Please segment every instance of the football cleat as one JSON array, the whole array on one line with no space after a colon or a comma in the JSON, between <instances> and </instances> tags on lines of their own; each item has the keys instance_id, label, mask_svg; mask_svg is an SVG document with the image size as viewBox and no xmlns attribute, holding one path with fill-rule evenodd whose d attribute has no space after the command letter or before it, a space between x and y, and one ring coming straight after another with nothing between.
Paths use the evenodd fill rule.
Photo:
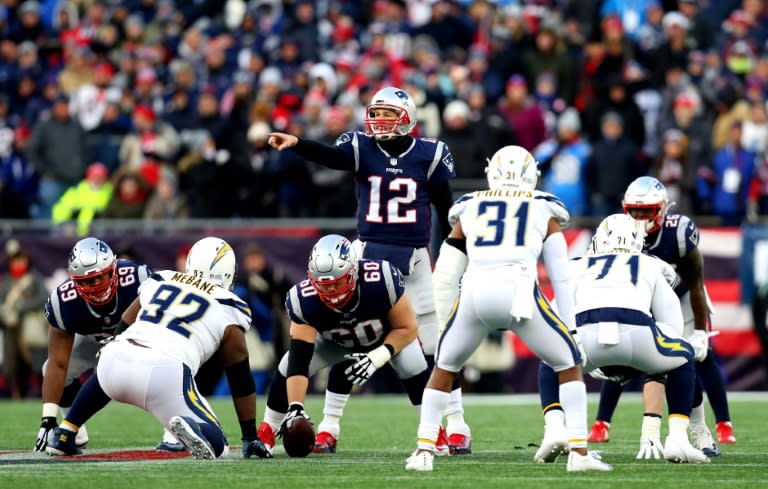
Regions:
<instances>
[{"instance_id":1,"label":"football cleat","mask_svg":"<svg viewBox=\"0 0 768 489\"><path fill-rule=\"evenodd\" d=\"M449 454L452 456L471 455L471 437L460 433L454 433L448 436L448 442Z\"/></svg>"},{"instance_id":2,"label":"football cleat","mask_svg":"<svg viewBox=\"0 0 768 489\"><path fill-rule=\"evenodd\" d=\"M725 421L716 423L716 427L717 439L718 443L723 444L735 444L736 440L733 431L733 427L731 421Z\"/></svg>"},{"instance_id":3,"label":"football cleat","mask_svg":"<svg viewBox=\"0 0 768 489\"><path fill-rule=\"evenodd\" d=\"M591 453L586 455L582 455L574 451L570 451L567 462L567 472L601 471L611 471L614 469L611 465L604 462L598 457Z\"/></svg>"},{"instance_id":4,"label":"football cleat","mask_svg":"<svg viewBox=\"0 0 768 489\"><path fill-rule=\"evenodd\" d=\"M173 416L169 421L169 429L192 454L196 459L203 460L211 460L216 458L214 450L200 429L199 425L194 419L184 416Z\"/></svg>"},{"instance_id":5,"label":"football cleat","mask_svg":"<svg viewBox=\"0 0 768 489\"><path fill-rule=\"evenodd\" d=\"M337 440L335 436L328 432L324 431L320 432L316 435L315 442L312 453L323 454L332 453L336 453L337 444Z\"/></svg>"},{"instance_id":6,"label":"football cleat","mask_svg":"<svg viewBox=\"0 0 768 489\"><path fill-rule=\"evenodd\" d=\"M264 420L259 426L257 432L257 436L262 442L267 450L272 454L275 444L275 434L270 425Z\"/></svg>"},{"instance_id":7,"label":"football cleat","mask_svg":"<svg viewBox=\"0 0 768 489\"><path fill-rule=\"evenodd\" d=\"M161 441L155 448L156 451L165 452L182 452L188 450L183 444L179 442L175 443L166 441Z\"/></svg>"},{"instance_id":8,"label":"football cleat","mask_svg":"<svg viewBox=\"0 0 768 489\"><path fill-rule=\"evenodd\" d=\"M89 441L89 436L87 431L85 425L82 425L79 429L76 435L75 440L75 444L78 448L82 449L86 448Z\"/></svg>"},{"instance_id":9,"label":"football cleat","mask_svg":"<svg viewBox=\"0 0 768 489\"><path fill-rule=\"evenodd\" d=\"M433 463L435 455L433 452L421 449L417 449L406 461L406 470L419 471L433 471Z\"/></svg>"},{"instance_id":10,"label":"football cleat","mask_svg":"<svg viewBox=\"0 0 768 489\"><path fill-rule=\"evenodd\" d=\"M709 458L700 451L690 444L685 433L668 435L665 441L664 450L666 460L677 463L688 463L692 464L705 463L709 463Z\"/></svg>"},{"instance_id":11,"label":"football cleat","mask_svg":"<svg viewBox=\"0 0 768 489\"><path fill-rule=\"evenodd\" d=\"M596 420L592 426L587 441L590 443L605 443L610 441L610 424L602 420Z\"/></svg>"},{"instance_id":12,"label":"football cleat","mask_svg":"<svg viewBox=\"0 0 768 489\"><path fill-rule=\"evenodd\" d=\"M83 453L81 449L76 444L76 432L59 427L55 428L47 446L46 451L47 454L53 456L66 456L79 455Z\"/></svg>"},{"instance_id":13,"label":"football cleat","mask_svg":"<svg viewBox=\"0 0 768 489\"><path fill-rule=\"evenodd\" d=\"M708 457L715 457L720 455L721 453L720 449L714 441L708 428L704 423L690 423L689 427L691 443L694 447L701 451Z\"/></svg>"},{"instance_id":14,"label":"football cleat","mask_svg":"<svg viewBox=\"0 0 768 489\"><path fill-rule=\"evenodd\" d=\"M439 430L437 439L435 443L435 456L445 456L450 454L450 450L448 436L445 428L441 426Z\"/></svg>"},{"instance_id":15,"label":"football cleat","mask_svg":"<svg viewBox=\"0 0 768 489\"><path fill-rule=\"evenodd\" d=\"M544 437L541 444L534 457L535 463L553 463L557 460L559 456L568 453L569 448L568 443L568 435L564 425L560 423L552 423L545 426Z\"/></svg>"}]
</instances>

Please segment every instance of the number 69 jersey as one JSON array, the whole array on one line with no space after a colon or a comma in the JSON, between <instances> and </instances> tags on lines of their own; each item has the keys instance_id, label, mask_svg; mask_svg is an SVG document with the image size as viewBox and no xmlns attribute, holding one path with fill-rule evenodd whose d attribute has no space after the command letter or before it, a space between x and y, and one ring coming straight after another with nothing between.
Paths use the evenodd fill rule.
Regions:
<instances>
[{"instance_id":1,"label":"number 69 jersey","mask_svg":"<svg viewBox=\"0 0 768 489\"><path fill-rule=\"evenodd\" d=\"M251 325L251 311L247 304L230 291L201 278L175 271L165 270L154 273L140 286L139 297L141 308L136 321L117 340L133 339L141 344L163 353L182 362L189 367L194 375L202 364L218 349L225 330L230 325L236 325L247 331Z\"/></svg>"},{"instance_id":2,"label":"number 69 jersey","mask_svg":"<svg viewBox=\"0 0 768 489\"><path fill-rule=\"evenodd\" d=\"M72 280L67 280L52 291L45 306L45 312L47 320L52 327L60 329L72 334L89 335L97 335L105 338L112 335L116 326L125 310L134 300L138 295L138 289L140 285L151 273L146 265L140 265L132 261L120 259L117 263L118 283L115 297L103 306L94 307L77 294Z\"/></svg>"},{"instance_id":3,"label":"number 69 jersey","mask_svg":"<svg viewBox=\"0 0 768 489\"><path fill-rule=\"evenodd\" d=\"M543 242L546 237L550 218L556 218L563 228L569 220L569 214L563 203L554 195L543 192L509 188L473 192L458 199L449 212L449 219L452 225L457 221L461 222L463 232L466 237L467 254L469 258L468 272L474 268L494 268L517 263L535 270L536 262L542 250Z\"/></svg>"},{"instance_id":4,"label":"number 69 jersey","mask_svg":"<svg viewBox=\"0 0 768 489\"><path fill-rule=\"evenodd\" d=\"M398 269L386 261L368 260L359 260L356 282L356 297L342 310L333 309L327 306L321 301L309 280L305 280L293 286L287 294L286 309L291 320L298 324L305 324L315 328L323 338L353 352L367 352L381 345L384 339L391 329L391 325L388 320L388 313L404 293L405 289L403 278Z\"/></svg>"}]
</instances>

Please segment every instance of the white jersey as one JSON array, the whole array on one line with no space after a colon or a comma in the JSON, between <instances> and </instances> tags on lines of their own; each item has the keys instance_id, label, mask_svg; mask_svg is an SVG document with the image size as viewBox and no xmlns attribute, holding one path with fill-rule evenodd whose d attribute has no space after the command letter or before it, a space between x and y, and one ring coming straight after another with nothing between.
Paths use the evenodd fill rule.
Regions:
<instances>
[{"instance_id":1,"label":"white jersey","mask_svg":"<svg viewBox=\"0 0 768 489\"><path fill-rule=\"evenodd\" d=\"M682 331L682 315L678 299L668 282L667 275L669 266L655 257L641 254L617 253L606 253L586 256L570 261L574 287L574 295L576 314L592 310L611 308L619 308L640 311L645 315L670 326L677 331Z\"/></svg>"},{"instance_id":2,"label":"white jersey","mask_svg":"<svg viewBox=\"0 0 768 489\"><path fill-rule=\"evenodd\" d=\"M136 340L140 344L179 360L189 367L194 375L202 364L218 349L225 330L230 325L236 325L247 331L251 325L251 313L247 304L230 291L203 279L175 271L166 270L153 273L139 288L140 311L136 322L119 337Z\"/></svg>"},{"instance_id":3,"label":"white jersey","mask_svg":"<svg viewBox=\"0 0 768 489\"><path fill-rule=\"evenodd\" d=\"M467 253L469 260L467 271L484 268L494 268L517 264L534 271L546 237L550 218L556 218L564 228L569 219L569 214L562 202L550 193L509 188L479 191L468 194L457 200L449 212L449 220L452 225L459 220L466 239Z\"/></svg>"}]
</instances>

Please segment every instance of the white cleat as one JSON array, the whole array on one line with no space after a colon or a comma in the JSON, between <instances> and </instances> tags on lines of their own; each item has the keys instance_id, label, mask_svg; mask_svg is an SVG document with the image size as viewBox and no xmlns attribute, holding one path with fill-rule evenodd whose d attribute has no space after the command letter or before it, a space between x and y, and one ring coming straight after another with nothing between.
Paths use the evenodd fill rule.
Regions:
<instances>
[{"instance_id":1,"label":"white cleat","mask_svg":"<svg viewBox=\"0 0 768 489\"><path fill-rule=\"evenodd\" d=\"M657 438L651 438L641 437L640 442L640 448L636 456L636 459L660 459L664 458L664 452L662 442Z\"/></svg>"},{"instance_id":2,"label":"white cleat","mask_svg":"<svg viewBox=\"0 0 768 489\"><path fill-rule=\"evenodd\" d=\"M681 434L678 435L668 435L665 441L664 450L666 460L677 463L688 463L692 464L705 463L709 463L709 458L689 443L687 435Z\"/></svg>"},{"instance_id":3,"label":"white cleat","mask_svg":"<svg viewBox=\"0 0 768 489\"><path fill-rule=\"evenodd\" d=\"M196 459L205 460L211 460L216 458L215 452L201 431L198 425L192 418L179 416L173 416L169 421L169 426L170 430L184 446L186 446Z\"/></svg>"},{"instance_id":4,"label":"white cleat","mask_svg":"<svg viewBox=\"0 0 768 489\"><path fill-rule=\"evenodd\" d=\"M697 449L701 451L708 457L715 457L720 455L720 451L713 438L708 427L702 423L691 423L689 426L691 444Z\"/></svg>"},{"instance_id":5,"label":"white cleat","mask_svg":"<svg viewBox=\"0 0 768 489\"><path fill-rule=\"evenodd\" d=\"M75 444L78 448L82 449L86 447L89 441L89 437L85 424L79 428L79 429L75 438Z\"/></svg>"},{"instance_id":6,"label":"white cleat","mask_svg":"<svg viewBox=\"0 0 768 489\"><path fill-rule=\"evenodd\" d=\"M537 463L555 463L559 456L568 453L569 449L567 439L567 434L564 432L556 432L557 430L545 430L545 434L543 439L539 448L534 456L534 461Z\"/></svg>"},{"instance_id":7,"label":"white cleat","mask_svg":"<svg viewBox=\"0 0 768 489\"><path fill-rule=\"evenodd\" d=\"M573 450L569 452L567 464L567 472L603 471L611 471L614 469L611 465L601 461L600 458L591 453L583 456Z\"/></svg>"},{"instance_id":8,"label":"white cleat","mask_svg":"<svg viewBox=\"0 0 768 489\"><path fill-rule=\"evenodd\" d=\"M417 449L406 461L405 469L407 470L427 472L428 471L433 471L433 462L435 456L433 452L426 450Z\"/></svg>"}]
</instances>

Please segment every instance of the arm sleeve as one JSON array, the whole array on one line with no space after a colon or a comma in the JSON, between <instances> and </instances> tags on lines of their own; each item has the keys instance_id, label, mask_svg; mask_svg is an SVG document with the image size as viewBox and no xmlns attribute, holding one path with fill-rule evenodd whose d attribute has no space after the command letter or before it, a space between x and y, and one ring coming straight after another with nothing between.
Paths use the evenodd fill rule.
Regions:
<instances>
[{"instance_id":1,"label":"arm sleeve","mask_svg":"<svg viewBox=\"0 0 768 489\"><path fill-rule=\"evenodd\" d=\"M567 247L565 239L561 232L557 232L544 241L543 246L543 256L547 272L553 287L558 307L558 314L561 320L568 326L569 330L573 330L576 326L575 319L575 307L573 290L569 272L569 266L567 254Z\"/></svg>"},{"instance_id":2,"label":"arm sleeve","mask_svg":"<svg viewBox=\"0 0 768 489\"><path fill-rule=\"evenodd\" d=\"M331 146L311 140L299 138L298 142L292 149L302 158L313 161L329 168L338 170L353 171L353 166L349 160L345 151L337 146Z\"/></svg>"},{"instance_id":3,"label":"arm sleeve","mask_svg":"<svg viewBox=\"0 0 768 489\"><path fill-rule=\"evenodd\" d=\"M679 300L673 289L669 285L663 275L660 272L657 276L651 306L651 311L655 321L663 323L669 326L682 335L684 322Z\"/></svg>"},{"instance_id":4,"label":"arm sleeve","mask_svg":"<svg viewBox=\"0 0 768 489\"><path fill-rule=\"evenodd\" d=\"M451 188L447 180L428 184L428 190L430 202L434 205L440 226L441 236L443 240L450 234L451 228L448 217L451 208L453 204Z\"/></svg>"}]
</instances>

